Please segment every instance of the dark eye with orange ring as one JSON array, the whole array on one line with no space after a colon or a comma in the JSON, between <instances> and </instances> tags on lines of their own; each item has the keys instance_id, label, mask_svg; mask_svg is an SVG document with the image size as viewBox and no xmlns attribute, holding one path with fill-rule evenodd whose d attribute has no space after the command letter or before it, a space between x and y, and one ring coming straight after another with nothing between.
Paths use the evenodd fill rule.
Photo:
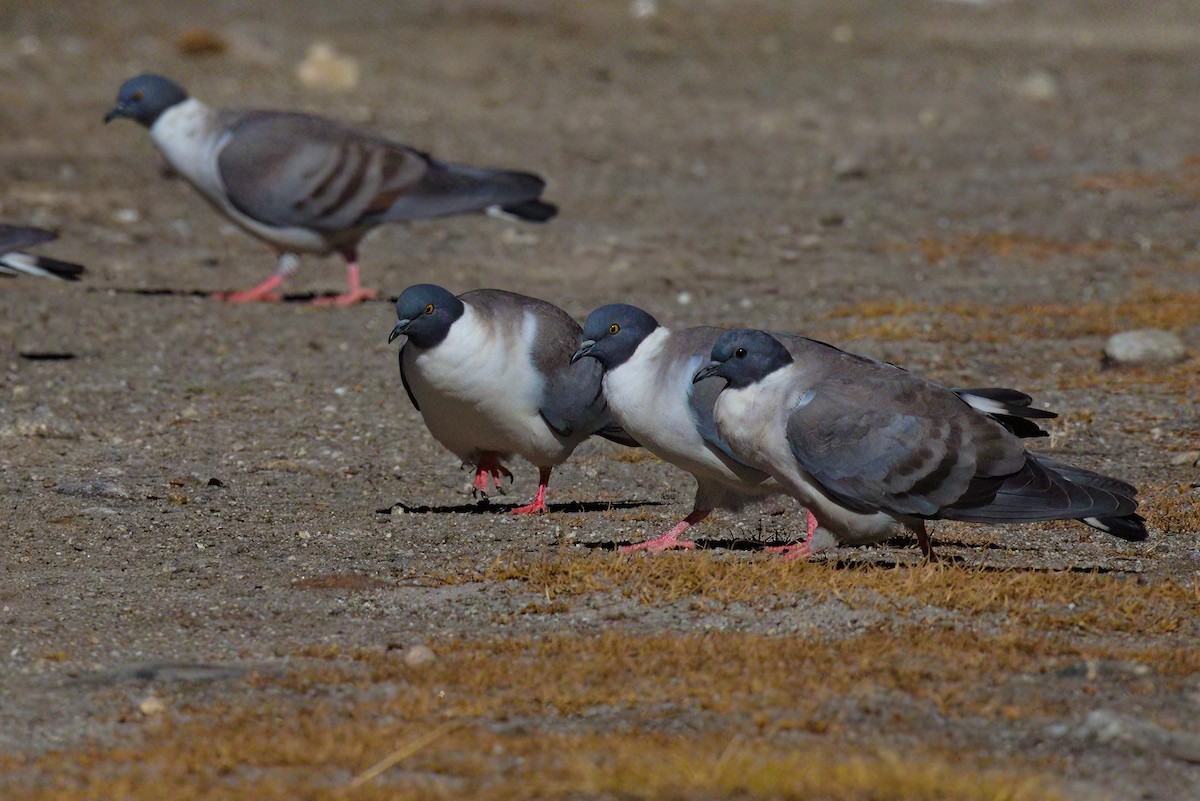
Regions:
<instances>
[{"instance_id":1,"label":"dark eye with orange ring","mask_svg":"<svg viewBox=\"0 0 1200 801\"><path fill-rule=\"evenodd\" d=\"M745 357L747 354L747 350L744 348L738 348L735 352L735 357L740 359Z\"/></svg>"},{"instance_id":2,"label":"dark eye with orange ring","mask_svg":"<svg viewBox=\"0 0 1200 801\"><path fill-rule=\"evenodd\" d=\"M433 304L428 304L424 310L424 314L429 315L433 313L435 309Z\"/></svg>"},{"instance_id":3,"label":"dark eye with orange ring","mask_svg":"<svg viewBox=\"0 0 1200 801\"><path fill-rule=\"evenodd\" d=\"M132 100L136 102L141 100L144 98L144 94L142 91L138 91L132 96Z\"/></svg>"},{"instance_id":4,"label":"dark eye with orange ring","mask_svg":"<svg viewBox=\"0 0 1200 801\"><path fill-rule=\"evenodd\" d=\"M618 333L620 329L619 325L614 323L609 326L608 332L610 335L614 335Z\"/></svg>"}]
</instances>

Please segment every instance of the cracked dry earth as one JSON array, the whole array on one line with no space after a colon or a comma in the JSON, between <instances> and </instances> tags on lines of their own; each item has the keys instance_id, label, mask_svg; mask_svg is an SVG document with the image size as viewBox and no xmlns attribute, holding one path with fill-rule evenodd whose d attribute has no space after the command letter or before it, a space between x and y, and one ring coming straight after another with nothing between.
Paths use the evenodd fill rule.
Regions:
<instances>
[{"instance_id":1,"label":"cracked dry earth","mask_svg":"<svg viewBox=\"0 0 1200 801\"><path fill-rule=\"evenodd\" d=\"M464 0L397 4L68 2L0 7L0 209L5 220L58 227L63 237L45 251L90 265L84 283L4 282L0 304L0 795L7 799L478 798L1179 799L1200 797L1200 535L1197 392L1200 388L1199 9L1187 2L673 1L638 19L627 4ZM704 523L700 552L629 558L613 546L659 532L689 511L691 479L643 453L590 442L553 476L549 515L516 520L505 509L532 496L536 471L522 463L507 496L472 500L466 473L429 438L399 385L389 303L328 311L299 302L231 308L208 294L251 285L274 266L261 245L225 225L182 183L162 178L150 141L132 126L100 126L120 82L147 68L173 75L210 103L317 110L458 160L531 168L546 175L562 216L542 228L471 218L380 230L363 247L364 280L393 296L410 283L502 287L556 301L579 319L600 303L633 299L671 325L724 324L795 330L903 365L953 386L1016 386L1061 415L1038 448L1139 484L1152 537L1132 545L1070 523L1004 527L938 524L931 534L945 561L923 566L909 540L783 565L762 551L803 531L803 513L779 501ZM1168 366L1104 370L1098 356L1109 334L1149 326L1179 333L1192 356ZM299 84L294 67L317 38L358 59L362 80L355 90L322 95ZM291 289L300 296L339 290L342 266L310 257ZM177 37L199 25L216 35L221 52L183 56Z\"/></svg>"}]
</instances>

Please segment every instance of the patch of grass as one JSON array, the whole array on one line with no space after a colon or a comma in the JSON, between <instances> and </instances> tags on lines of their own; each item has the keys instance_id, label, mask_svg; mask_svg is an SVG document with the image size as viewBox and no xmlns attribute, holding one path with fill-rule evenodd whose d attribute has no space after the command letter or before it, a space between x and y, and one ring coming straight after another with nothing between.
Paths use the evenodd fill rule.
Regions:
<instances>
[{"instance_id":1,"label":"patch of grass","mask_svg":"<svg viewBox=\"0 0 1200 801\"><path fill-rule=\"evenodd\" d=\"M1051 339L1072 339L1094 336L1105 336L1132 328L1158 328L1177 331L1200 325L1200 292L1169 292L1149 286L1136 291L1127 299L1113 303L1096 302L994 305L960 302L939 305L897 301L871 301L841 306L828 313L824 319L866 321L853 324L841 337L892 340L942 341L949 338L998 343Z\"/></svg>"},{"instance_id":2,"label":"patch of grass","mask_svg":"<svg viewBox=\"0 0 1200 801\"><path fill-rule=\"evenodd\" d=\"M477 725L455 728L367 782L354 783L368 765L399 747L428 740L433 726L408 724L371 726L338 724L327 709L317 709L284 721L254 721L238 716L232 726L243 726L243 736L230 739L231 724L216 721L217 709L187 723L167 723L148 750L123 749L111 754L85 754L77 764L60 755L42 760L46 767L63 771L41 786L26 781L11 801L75 801L81 797L130 801L169 798L181 801L234 801L238 799L310 799L320 801L469 798L482 800L611 798L628 799L816 799L840 801L1051 801L1062 798L1048 774L1028 766L986 767L970 756L907 748L904 754L857 744L852 750L819 742L799 747L763 739L724 735L600 734L497 734ZM15 766L21 774L34 765Z\"/></svg>"},{"instance_id":3,"label":"patch of grass","mask_svg":"<svg viewBox=\"0 0 1200 801\"><path fill-rule=\"evenodd\" d=\"M1092 258L1118 248L1117 243L1104 241L1072 242L1013 232L977 232L942 238L927 237L918 240L915 245L929 264L935 264L949 258L976 258L989 256L1006 259L1020 259L1040 261L1056 256L1065 256L1077 258ZM905 243L893 246L902 250L915 248Z\"/></svg>"},{"instance_id":4,"label":"patch of grass","mask_svg":"<svg viewBox=\"0 0 1200 801\"><path fill-rule=\"evenodd\" d=\"M1146 500L1141 511L1154 526L1162 530L1165 535L1190 535L1200 539L1200 501L1189 486L1147 487Z\"/></svg>"},{"instance_id":5,"label":"patch of grass","mask_svg":"<svg viewBox=\"0 0 1200 801\"><path fill-rule=\"evenodd\" d=\"M645 604L662 604L693 598L771 608L834 600L856 607L878 610L909 610L928 606L971 615L988 615L1002 624L1044 631L1072 629L1118 632L1200 632L1200 587L1167 582L1144 586L1133 579L1110 574L964 569L939 563L891 567L862 566L841 571L826 564L731 560L700 553L674 558L641 559L592 554L587 556L557 555L526 560L498 561L488 573L490 579L522 581L546 598L615 591Z\"/></svg>"}]
</instances>

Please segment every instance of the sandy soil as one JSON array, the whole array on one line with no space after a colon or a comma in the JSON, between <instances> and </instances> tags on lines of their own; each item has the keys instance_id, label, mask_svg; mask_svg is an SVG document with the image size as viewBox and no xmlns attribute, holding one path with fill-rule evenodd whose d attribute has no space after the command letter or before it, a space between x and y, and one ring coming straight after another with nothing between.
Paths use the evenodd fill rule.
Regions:
<instances>
[{"instance_id":1,"label":"sandy soil","mask_svg":"<svg viewBox=\"0 0 1200 801\"><path fill-rule=\"evenodd\" d=\"M318 2L153 4L140 1L4 5L0 10L0 211L5 221L50 225L63 234L46 252L89 264L85 283L4 282L0 304L0 795L16 799L114 792L114 764L137 765L154 782L157 737L265 703L286 721L320 695L379 709L382 679L335 680L314 669L360 670L366 653L397 661L418 642L438 653L435 671L499 643L616 636L702 643L742 635L769 649L805 642L814 652L878 632L962 632L979 654L1023 628L1020 606L959 607L966 585L987 589L1032 575L1030 609L1081 577L1079 603L1126 616L1074 622L1067 605L1051 627L1055 648L1010 668L978 667L1005 701L954 707L955 693L986 694L969 670L875 697L840 688L802 731L745 727L791 702L753 692L718 710L685 693L668 703L531 712L520 736L664 735L686 749L702 739L747 737L770 753L931 753L944 762L1043 777L1062 797L1179 799L1200 791L1198 467L1185 455L1200 448L1200 257L1197 242L1200 10L1188 2L786 2L782 0L663 2L656 17L635 19L627 2L541 3L495 0L338 6ZM587 444L553 476L551 515L513 520L503 509L532 493L536 471L519 464L510 494L482 507L467 494L467 474L430 439L399 386L389 302L329 311L300 302L233 308L206 295L256 283L274 267L262 245L224 223L180 180L167 180L143 130L99 123L123 79L148 69L174 76L212 104L319 110L456 160L533 169L547 176L561 218L537 228L472 217L377 231L363 247L364 280L393 297L410 283L500 287L553 300L579 318L601 303L631 299L672 325L721 324L795 330L901 364L952 385L1020 387L1060 414L1047 449L1142 485L1152 539L1131 545L1076 526L939 526L933 534L950 566L919 567L913 542L843 552L812 564L779 566L760 550L802 531L794 506L777 504L716 518L701 531L708 553L629 560L611 547L657 532L687 513L693 488L687 475L605 444ZM1179 332L1194 354L1182 365L1104 371L1098 357L1107 334L1144 326ZM389 787L478 797L523 794L499 767L416 771ZM355 775L395 747L382 744L320 768L259 766L284 787L314 798ZM302 87L294 67L319 38L360 61L359 88L329 94ZM765 576L762 593L726 597L710 583L665 596L644 579L669 565L664 583L699 576ZM308 257L291 290L301 296L341 289L341 264ZM687 797L788 795L714 781L644 790ZM176 797L232 797L255 782L240 773L200 792L196 772L179 774ZM181 55L176 38L196 25L217 33L228 49L212 56ZM513 738L502 714L458 711L473 737ZM640 797L635 789L575 784L562 797ZM846 593L859 581L888 603L842 603ZM885 797L949 797L944 784ZM912 589L925 581L947 582L944 598ZM823 680L795 671L797 693ZM444 709L409 721L432 727Z\"/></svg>"}]
</instances>

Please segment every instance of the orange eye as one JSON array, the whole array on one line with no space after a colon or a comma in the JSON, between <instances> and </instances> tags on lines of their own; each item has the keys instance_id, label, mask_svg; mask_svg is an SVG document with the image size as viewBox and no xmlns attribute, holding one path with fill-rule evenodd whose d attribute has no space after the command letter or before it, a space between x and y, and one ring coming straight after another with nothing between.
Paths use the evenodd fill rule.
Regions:
<instances>
[{"instance_id":1,"label":"orange eye","mask_svg":"<svg viewBox=\"0 0 1200 801\"><path fill-rule=\"evenodd\" d=\"M614 335L618 333L620 329L619 325L615 324L609 326L608 332L610 335Z\"/></svg>"},{"instance_id":2,"label":"orange eye","mask_svg":"<svg viewBox=\"0 0 1200 801\"><path fill-rule=\"evenodd\" d=\"M425 307L424 314L429 315L434 312L434 308L433 304L430 304Z\"/></svg>"},{"instance_id":3,"label":"orange eye","mask_svg":"<svg viewBox=\"0 0 1200 801\"><path fill-rule=\"evenodd\" d=\"M143 99L145 94L141 91L136 91L132 98L135 102Z\"/></svg>"}]
</instances>

